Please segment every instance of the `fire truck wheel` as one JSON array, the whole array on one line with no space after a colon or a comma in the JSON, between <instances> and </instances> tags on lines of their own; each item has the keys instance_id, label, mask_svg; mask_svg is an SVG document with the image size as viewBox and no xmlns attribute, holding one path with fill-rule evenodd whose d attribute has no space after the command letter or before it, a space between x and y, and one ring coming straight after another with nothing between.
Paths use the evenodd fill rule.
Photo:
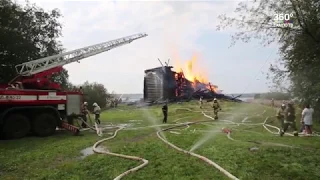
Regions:
<instances>
[{"instance_id":1,"label":"fire truck wheel","mask_svg":"<svg viewBox=\"0 0 320 180\"><path fill-rule=\"evenodd\" d=\"M36 117L33 121L32 124L33 132L38 136L43 137L53 135L55 132L57 124L57 120L56 120L55 116L49 113L44 113L37 116Z\"/></svg>"},{"instance_id":2,"label":"fire truck wheel","mask_svg":"<svg viewBox=\"0 0 320 180\"><path fill-rule=\"evenodd\" d=\"M21 138L27 135L30 131L31 127L29 121L29 120L27 117L20 114L12 114L14 115L10 115L9 117L5 119L5 123L3 127L3 134L6 139L16 139Z\"/></svg>"}]
</instances>

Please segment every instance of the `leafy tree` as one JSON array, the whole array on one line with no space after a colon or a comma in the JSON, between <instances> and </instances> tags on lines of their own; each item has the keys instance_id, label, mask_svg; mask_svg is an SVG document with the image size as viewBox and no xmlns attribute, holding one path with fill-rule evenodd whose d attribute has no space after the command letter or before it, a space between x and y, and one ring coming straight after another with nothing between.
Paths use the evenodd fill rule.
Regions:
<instances>
[{"instance_id":1,"label":"leafy tree","mask_svg":"<svg viewBox=\"0 0 320 180\"><path fill-rule=\"evenodd\" d=\"M320 97L320 20L320 0L315 0L256 0L252 2L241 2L235 12L238 18L230 17L223 15L219 16L221 22L217 29L220 30L234 25L239 31L232 36L232 46L238 41L249 42L253 39L258 39L264 45L275 43L279 44L280 59L277 64L270 67L270 76L277 87L284 91L290 92L295 97L303 100L300 102L310 102L312 101L317 110L320 104L314 100ZM274 14L294 14L290 18L293 22L293 27L288 27L278 26L274 21ZM289 83L283 83L287 80ZM281 70L280 66L284 67ZM288 84L288 87L283 85Z\"/></svg>"},{"instance_id":2,"label":"leafy tree","mask_svg":"<svg viewBox=\"0 0 320 180\"><path fill-rule=\"evenodd\" d=\"M61 16L60 12L56 9L46 12L41 8L38 7L34 4L27 3L24 7L11 0L1 0L0 3L0 66L1 69L0 74L0 82L7 83L16 76L15 65L40 58L54 55L60 53L63 49L60 41L56 40L61 36L61 29L62 27L58 20ZM65 70L59 75L54 77L55 81L60 83L64 87L66 86L68 75L67 71Z\"/></svg>"},{"instance_id":3,"label":"leafy tree","mask_svg":"<svg viewBox=\"0 0 320 180\"><path fill-rule=\"evenodd\" d=\"M107 90L104 86L103 84L95 83L89 83L87 80L85 83L81 85L82 88L85 95L84 97L84 101L88 102L90 108L95 101L101 108L105 108L107 103L107 99L108 99L111 97Z\"/></svg>"}]
</instances>

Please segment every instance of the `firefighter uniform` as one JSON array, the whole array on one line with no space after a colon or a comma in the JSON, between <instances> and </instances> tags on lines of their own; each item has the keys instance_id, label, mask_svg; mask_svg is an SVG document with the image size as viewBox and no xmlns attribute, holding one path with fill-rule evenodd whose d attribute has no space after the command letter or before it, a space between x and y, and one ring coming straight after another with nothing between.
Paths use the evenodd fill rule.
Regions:
<instances>
[{"instance_id":1,"label":"firefighter uniform","mask_svg":"<svg viewBox=\"0 0 320 180\"><path fill-rule=\"evenodd\" d=\"M285 104L282 104L280 108L278 110L276 116L279 121L280 125L280 130L281 128L280 134L284 128L284 124L285 112L285 108L286 108Z\"/></svg>"},{"instance_id":2,"label":"firefighter uniform","mask_svg":"<svg viewBox=\"0 0 320 180\"><path fill-rule=\"evenodd\" d=\"M282 132L280 132L280 134L282 137L287 130L288 130L289 126L294 130L294 136L298 136L297 128L295 120L296 116L295 118L295 109L292 102L289 102L285 110L284 115L285 115L283 127Z\"/></svg>"},{"instance_id":3,"label":"firefighter uniform","mask_svg":"<svg viewBox=\"0 0 320 180\"><path fill-rule=\"evenodd\" d=\"M163 123L167 123L168 110L168 106L166 102L165 104L162 108L163 116L164 114Z\"/></svg>"},{"instance_id":4,"label":"firefighter uniform","mask_svg":"<svg viewBox=\"0 0 320 180\"><path fill-rule=\"evenodd\" d=\"M86 102L84 102L82 106L82 113L81 117L86 123L87 121L87 116L89 111L88 110L88 103ZM81 126L84 128L88 127L87 126L83 121Z\"/></svg>"},{"instance_id":5,"label":"firefighter uniform","mask_svg":"<svg viewBox=\"0 0 320 180\"><path fill-rule=\"evenodd\" d=\"M214 119L218 119L218 111L220 110L221 112L221 108L219 103L216 98L214 98L213 105L212 106L214 110Z\"/></svg>"},{"instance_id":6,"label":"firefighter uniform","mask_svg":"<svg viewBox=\"0 0 320 180\"><path fill-rule=\"evenodd\" d=\"M199 104L201 110L202 109L203 101L203 97L201 96L199 100Z\"/></svg>"},{"instance_id":7,"label":"firefighter uniform","mask_svg":"<svg viewBox=\"0 0 320 180\"><path fill-rule=\"evenodd\" d=\"M97 103L93 103L94 111L93 111L95 115L95 121L98 125L99 124L101 123L100 118L101 109L98 105Z\"/></svg>"}]
</instances>

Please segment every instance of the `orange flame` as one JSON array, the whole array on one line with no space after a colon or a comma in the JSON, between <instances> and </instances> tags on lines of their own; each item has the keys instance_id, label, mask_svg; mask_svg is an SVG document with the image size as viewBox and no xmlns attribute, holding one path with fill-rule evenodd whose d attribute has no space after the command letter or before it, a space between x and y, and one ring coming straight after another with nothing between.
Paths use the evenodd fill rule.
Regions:
<instances>
[{"instance_id":1,"label":"orange flame","mask_svg":"<svg viewBox=\"0 0 320 180\"><path fill-rule=\"evenodd\" d=\"M180 60L181 59L176 58L174 62L174 70L179 73L179 72L183 72L185 78L192 82L193 86L195 88L198 82L205 84L206 88L215 92L219 92L218 87L218 86L210 84L208 78L207 71L199 66L198 61L198 57L195 53L195 55L193 55L191 59L184 62L183 66Z\"/></svg>"},{"instance_id":2,"label":"orange flame","mask_svg":"<svg viewBox=\"0 0 320 180\"><path fill-rule=\"evenodd\" d=\"M183 72L185 77L190 81L194 83L198 81L202 83L208 84L209 83L207 74L205 70L200 68L197 63L198 58L197 55L193 55L192 59L191 60L187 60L183 67L180 61L181 60L176 60L175 63L174 68L176 72Z\"/></svg>"}]
</instances>

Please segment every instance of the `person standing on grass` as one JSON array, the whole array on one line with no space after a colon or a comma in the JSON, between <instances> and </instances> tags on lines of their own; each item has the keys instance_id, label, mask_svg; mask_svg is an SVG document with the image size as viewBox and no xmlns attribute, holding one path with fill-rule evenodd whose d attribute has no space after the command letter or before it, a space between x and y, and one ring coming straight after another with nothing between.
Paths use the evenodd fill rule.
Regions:
<instances>
[{"instance_id":1,"label":"person standing on grass","mask_svg":"<svg viewBox=\"0 0 320 180\"><path fill-rule=\"evenodd\" d=\"M93 112L95 116L95 121L98 125L99 124L101 123L100 118L101 109L99 105L97 103L93 103L94 110L93 111Z\"/></svg>"},{"instance_id":2,"label":"person standing on grass","mask_svg":"<svg viewBox=\"0 0 320 180\"><path fill-rule=\"evenodd\" d=\"M283 136L287 130L288 130L289 126L294 130L294 136L298 136L297 128L295 120L296 116L295 115L295 109L292 101L290 101L287 105L286 109L285 110L284 117L285 115L284 122L284 127L282 131L280 132L280 136Z\"/></svg>"},{"instance_id":3,"label":"person standing on grass","mask_svg":"<svg viewBox=\"0 0 320 180\"><path fill-rule=\"evenodd\" d=\"M200 96L199 103L200 109L202 109L203 102L203 98L204 97Z\"/></svg>"},{"instance_id":4,"label":"person standing on grass","mask_svg":"<svg viewBox=\"0 0 320 180\"><path fill-rule=\"evenodd\" d=\"M305 124L304 125L304 130L307 135L311 135L312 133L312 126L313 122L312 122L313 120L312 115L313 117L314 110L315 109L311 108L309 104L307 104L302 112L301 123Z\"/></svg>"},{"instance_id":5,"label":"person standing on grass","mask_svg":"<svg viewBox=\"0 0 320 180\"><path fill-rule=\"evenodd\" d=\"M101 137L102 136L102 132L98 125L102 124L101 123L100 118L101 109L100 107L97 103L93 103L94 110L93 111L93 112L95 116L95 126L97 134L97 135Z\"/></svg>"},{"instance_id":6,"label":"person standing on grass","mask_svg":"<svg viewBox=\"0 0 320 180\"><path fill-rule=\"evenodd\" d=\"M215 98L214 97L212 108L213 106L214 112L214 118L215 120L218 119L218 111L220 110L221 111L222 110L220 105L217 99Z\"/></svg>"},{"instance_id":7,"label":"person standing on grass","mask_svg":"<svg viewBox=\"0 0 320 180\"><path fill-rule=\"evenodd\" d=\"M276 116L279 121L280 125L280 130L281 128L280 134L284 128L284 123L285 113L284 115L286 106L285 104L282 104L280 108L278 110Z\"/></svg>"},{"instance_id":8,"label":"person standing on grass","mask_svg":"<svg viewBox=\"0 0 320 180\"><path fill-rule=\"evenodd\" d=\"M168 109L168 103L167 100L162 108L162 111L164 116L163 121L163 123L167 123Z\"/></svg>"}]
</instances>

